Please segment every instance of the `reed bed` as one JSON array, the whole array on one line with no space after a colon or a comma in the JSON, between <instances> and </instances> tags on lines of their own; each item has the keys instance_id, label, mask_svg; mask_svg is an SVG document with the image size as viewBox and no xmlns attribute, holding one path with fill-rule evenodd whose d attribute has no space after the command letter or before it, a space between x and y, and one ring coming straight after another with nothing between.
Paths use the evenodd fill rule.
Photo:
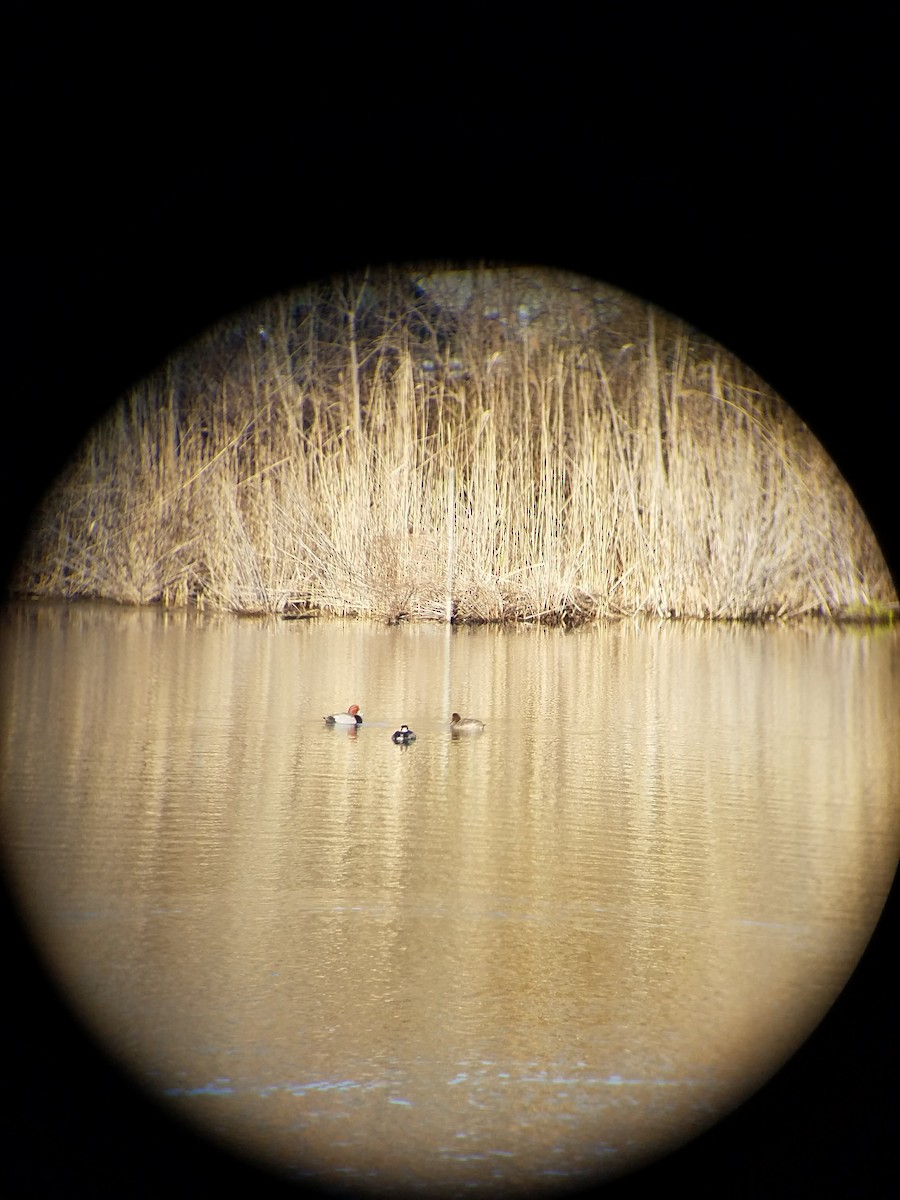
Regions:
<instances>
[{"instance_id":1,"label":"reed bed","mask_svg":"<svg viewBox=\"0 0 900 1200\"><path fill-rule=\"evenodd\" d=\"M389 621L412 619L565 622L624 615L741 619L821 614L834 618L880 619L897 611L897 595L863 512L819 443L785 404L739 363L673 319L622 298L592 294L589 281L515 270L489 273L490 305L478 272L434 274L470 288L454 306L397 270L326 283L285 297L215 328L130 392L88 436L37 515L12 587L20 595L104 598L130 604L198 605L244 613L363 615Z\"/></svg>"}]
</instances>

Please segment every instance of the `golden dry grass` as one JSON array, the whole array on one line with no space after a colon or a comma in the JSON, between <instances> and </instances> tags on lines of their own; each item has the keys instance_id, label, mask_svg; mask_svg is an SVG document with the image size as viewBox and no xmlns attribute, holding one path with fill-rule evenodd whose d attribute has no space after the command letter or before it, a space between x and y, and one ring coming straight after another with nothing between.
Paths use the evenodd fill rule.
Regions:
<instances>
[{"instance_id":1,"label":"golden dry grass","mask_svg":"<svg viewBox=\"0 0 900 1200\"><path fill-rule=\"evenodd\" d=\"M452 606L456 621L570 621L625 614L741 619L810 614L873 619L896 611L897 596L864 514L821 446L783 402L739 363L680 324L633 302L591 307L589 282L542 272L492 272L490 306L479 292L455 310L413 291L409 273L397 270L308 288L213 329L131 392L89 436L40 510L14 582L16 592L40 596L101 597L125 603L199 604L242 613L316 611L392 620L446 617L449 548L452 544Z\"/></svg>"}]
</instances>

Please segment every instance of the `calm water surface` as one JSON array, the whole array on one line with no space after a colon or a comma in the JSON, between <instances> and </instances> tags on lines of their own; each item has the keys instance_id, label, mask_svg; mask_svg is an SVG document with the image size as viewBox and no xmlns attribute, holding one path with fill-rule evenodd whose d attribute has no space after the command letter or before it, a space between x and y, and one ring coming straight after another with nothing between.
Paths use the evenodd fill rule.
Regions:
<instances>
[{"instance_id":1,"label":"calm water surface","mask_svg":"<svg viewBox=\"0 0 900 1200\"><path fill-rule=\"evenodd\" d=\"M127 1063L139 1081L194 1121L289 1175L344 1181L356 1189L458 1194L545 1191L629 1170L707 1127L759 1086L813 1029L847 979L875 924L896 866L900 831L900 642L898 635L826 628L715 628L627 623L575 631L383 627L363 623L253 621L93 606L19 605L4 613L2 830L6 864L39 944L85 1022ZM365 720L358 730L324 727L322 716L358 702ZM487 721L484 734L453 738L448 725L453 709ZM412 747L393 746L389 735L404 721L419 734Z\"/></svg>"}]
</instances>

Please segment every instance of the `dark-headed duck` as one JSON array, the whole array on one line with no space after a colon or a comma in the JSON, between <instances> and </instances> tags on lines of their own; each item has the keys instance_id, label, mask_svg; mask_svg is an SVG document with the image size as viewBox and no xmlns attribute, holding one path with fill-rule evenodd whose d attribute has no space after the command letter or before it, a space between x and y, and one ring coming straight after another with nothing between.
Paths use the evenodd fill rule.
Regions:
<instances>
[{"instance_id":1,"label":"dark-headed duck","mask_svg":"<svg viewBox=\"0 0 900 1200\"><path fill-rule=\"evenodd\" d=\"M476 718L467 717L462 718L459 713L453 712L451 719L451 731L456 733L483 732L486 723Z\"/></svg>"}]
</instances>

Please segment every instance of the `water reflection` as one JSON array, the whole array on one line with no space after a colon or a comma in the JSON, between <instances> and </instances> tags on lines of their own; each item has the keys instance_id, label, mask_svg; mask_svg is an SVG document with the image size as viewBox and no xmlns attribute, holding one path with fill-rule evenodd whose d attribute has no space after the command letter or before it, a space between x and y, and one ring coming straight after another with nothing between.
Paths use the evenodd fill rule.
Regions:
<instances>
[{"instance_id":1,"label":"water reflection","mask_svg":"<svg viewBox=\"0 0 900 1200\"><path fill-rule=\"evenodd\" d=\"M826 1011L864 947L897 864L899 780L898 635L829 629L619 625L572 632L261 622L82 606L21 605L5 615L3 828L8 863L47 954L84 1015L147 1082L186 1114L290 1172L450 1192L561 1184L624 1170L708 1124L768 1077ZM476 711L488 724L479 737L453 737L452 711ZM345 709L349 697L361 704L361 727L325 727L320 714ZM390 736L404 722L418 732L413 746L395 747Z\"/></svg>"}]
</instances>

